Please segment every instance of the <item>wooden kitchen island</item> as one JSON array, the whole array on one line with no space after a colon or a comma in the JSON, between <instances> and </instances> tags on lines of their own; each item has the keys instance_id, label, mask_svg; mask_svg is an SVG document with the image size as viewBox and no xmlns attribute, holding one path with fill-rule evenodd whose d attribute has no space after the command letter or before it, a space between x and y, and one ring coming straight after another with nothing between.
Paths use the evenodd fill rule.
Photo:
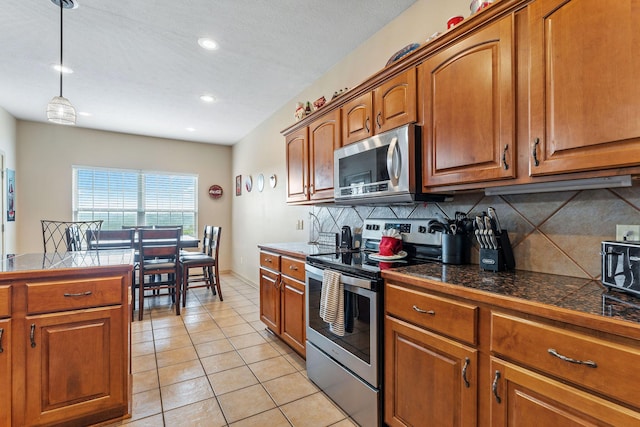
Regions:
<instances>
[{"instance_id":1,"label":"wooden kitchen island","mask_svg":"<svg viewBox=\"0 0 640 427\"><path fill-rule=\"evenodd\" d=\"M133 260L133 250L106 250L98 251L17 255L0 261L1 270L0 275L0 426L85 426L128 417L131 411L130 312L130 288Z\"/></svg>"}]
</instances>

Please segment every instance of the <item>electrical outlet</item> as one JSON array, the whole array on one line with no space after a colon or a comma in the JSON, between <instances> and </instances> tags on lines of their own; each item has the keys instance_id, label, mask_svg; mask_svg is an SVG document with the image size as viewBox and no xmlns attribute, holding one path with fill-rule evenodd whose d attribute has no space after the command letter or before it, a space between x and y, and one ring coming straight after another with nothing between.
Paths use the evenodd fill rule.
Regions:
<instances>
[{"instance_id":1,"label":"electrical outlet","mask_svg":"<svg viewBox=\"0 0 640 427\"><path fill-rule=\"evenodd\" d=\"M616 225L616 241L640 241L640 225Z\"/></svg>"}]
</instances>

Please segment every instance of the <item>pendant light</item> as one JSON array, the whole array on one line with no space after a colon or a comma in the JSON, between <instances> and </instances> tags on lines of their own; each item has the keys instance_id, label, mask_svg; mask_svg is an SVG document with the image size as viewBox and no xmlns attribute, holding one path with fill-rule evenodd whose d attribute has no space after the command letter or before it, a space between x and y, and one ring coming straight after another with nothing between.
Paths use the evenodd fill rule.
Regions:
<instances>
[{"instance_id":1,"label":"pendant light","mask_svg":"<svg viewBox=\"0 0 640 427\"><path fill-rule=\"evenodd\" d=\"M47 116L48 120L54 123L68 125L75 125L76 121L76 111L68 99L64 98L62 93L63 67L63 9L65 8L70 9L75 7L74 0L51 0L51 2L60 7L60 92L59 96L54 96L47 106Z\"/></svg>"}]
</instances>

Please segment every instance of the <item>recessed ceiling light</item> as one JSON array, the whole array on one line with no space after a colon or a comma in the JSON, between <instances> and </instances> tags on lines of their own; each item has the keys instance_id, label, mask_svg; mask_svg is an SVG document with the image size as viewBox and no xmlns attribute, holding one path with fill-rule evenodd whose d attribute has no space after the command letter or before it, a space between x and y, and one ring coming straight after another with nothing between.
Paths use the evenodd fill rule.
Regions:
<instances>
[{"instance_id":1,"label":"recessed ceiling light","mask_svg":"<svg viewBox=\"0 0 640 427\"><path fill-rule=\"evenodd\" d=\"M52 68L58 72L64 73L65 74L69 74L73 73L73 70L71 68L64 66L60 66L59 64L55 64L51 66L53 67Z\"/></svg>"},{"instance_id":2,"label":"recessed ceiling light","mask_svg":"<svg viewBox=\"0 0 640 427\"><path fill-rule=\"evenodd\" d=\"M196 129L192 127L187 127L186 130L190 132L195 132Z\"/></svg>"},{"instance_id":3,"label":"recessed ceiling light","mask_svg":"<svg viewBox=\"0 0 640 427\"><path fill-rule=\"evenodd\" d=\"M88 112L79 112L78 115L86 117L88 117L92 116L92 114Z\"/></svg>"},{"instance_id":4,"label":"recessed ceiling light","mask_svg":"<svg viewBox=\"0 0 640 427\"><path fill-rule=\"evenodd\" d=\"M198 39L198 44L203 48L207 50L214 50L218 49L218 44L212 39L204 37Z\"/></svg>"},{"instance_id":5,"label":"recessed ceiling light","mask_svg":"<svg viewBox=\"0 0 640 427\"><path fill-rule=\"evenodd\" d=\"M211 95L206 94L200 96L201 101L209 103L212 103L216 101L216 99L215 97Z\"/></svg>"}]
</instances>

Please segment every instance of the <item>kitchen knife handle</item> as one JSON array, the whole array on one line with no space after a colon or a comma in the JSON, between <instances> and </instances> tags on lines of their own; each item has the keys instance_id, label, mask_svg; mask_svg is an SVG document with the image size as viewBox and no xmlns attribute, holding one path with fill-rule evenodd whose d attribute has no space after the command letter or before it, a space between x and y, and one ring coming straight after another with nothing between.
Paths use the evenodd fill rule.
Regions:
<instances>
[{"instance_id":1,"label":"kitchen knife handle","mask_svg":"<svg viewBox=\"0 0 640 427\"><path fill-rule=\"evenodd\" d=\"M584 361L571 358L558 353L555 349L550 348L548 351L549 354L562 360L570 363L584 365L591 368L597 368L597 363L593 361L589 360Z\"/></svg>"},{"instance_id":2,"label":"kitchen knife handle","mask_svg":"<svg viewBox=\"0 0 640 427\"><path fill-rule=\"evenodd\" d=\"M534 165L538 167L540 163L537 157L537 148L540 142L540 139L538 138L537 137L534 141L533 149L532 150L532 156L534 161Z\"/></svg>"},{"instance_id":3,"label":"kitchen knife handle","mask_svg":"<svg viewBox=\"0 0 640 427\"><path fill-rule=\"evenodd\" d=\"M505 144L505 146L502 155L502 161L504 170L508 170L509 169L509 165L507 162L506 155L508 148L508 144Z\"/></svg>"}]
</instances>

